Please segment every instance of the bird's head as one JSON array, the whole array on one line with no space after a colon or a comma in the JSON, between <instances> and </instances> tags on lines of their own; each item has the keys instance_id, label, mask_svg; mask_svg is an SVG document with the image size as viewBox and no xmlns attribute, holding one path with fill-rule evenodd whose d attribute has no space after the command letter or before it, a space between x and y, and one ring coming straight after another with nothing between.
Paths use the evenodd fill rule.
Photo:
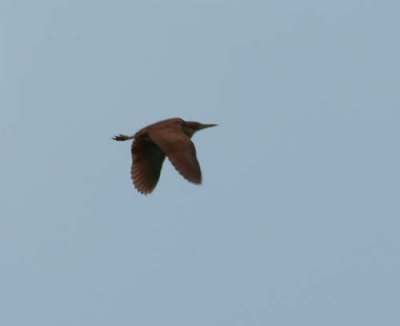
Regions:
<instances>
[{"instance_id":1,"label":"bird's head","mask_svg":"<svg viewBox=\"0 0 400 326\"><path fill-rule=\"evenodd\" d=\"M217 124L203 124L199 122L193 121L183 121L183 125L182 126L185 133L189 138L191 138L195 132L199 131L199 130L211 127L217 126Z\"/></svg>"}]
</instances>

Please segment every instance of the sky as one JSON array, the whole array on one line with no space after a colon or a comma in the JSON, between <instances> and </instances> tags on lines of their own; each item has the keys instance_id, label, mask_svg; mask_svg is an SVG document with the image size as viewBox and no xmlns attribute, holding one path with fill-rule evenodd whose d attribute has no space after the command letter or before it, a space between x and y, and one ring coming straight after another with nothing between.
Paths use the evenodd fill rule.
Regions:
<instances>
[{"instance_id":1,"label":"sky","mask_svg":"<svg viewBox=\"0 0 400 326\"><path fill-rule=\"evenodd\" d=\"M0 324L9 326L130 325L153 326L164 325L183 326L400 325L400 279L400 150L400 44L398 40L400 3L396 1L340 0L250 0L246 1L208 0L133 1L75 0L0 0ZM130 143L112 141L112 136L119 133L131 134L150 123L174 116L219 125L196 134L193 138L203 173L203 185L196 186L185 181L166 160L157 189L147 197L136 192L130 180Z\"/></svg>"}]
</instances>

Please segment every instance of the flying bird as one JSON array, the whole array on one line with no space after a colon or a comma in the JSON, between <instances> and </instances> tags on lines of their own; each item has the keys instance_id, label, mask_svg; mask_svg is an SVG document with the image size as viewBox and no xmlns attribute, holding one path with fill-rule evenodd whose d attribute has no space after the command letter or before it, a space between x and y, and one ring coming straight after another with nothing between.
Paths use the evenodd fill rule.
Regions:
<instances>
[{"instance_id":1,"label":"flying bird","mask_svg":"<svg viewBox=\"0 0 400 326\"><path fill-rule=\"evenodd\" d=\"M152 124L140 130L131 136L120 134L112 138L117 141L124 141L133 139L131 150L132 159L131 176L134 185L138 192L146 195L151 193L156 186L160 176L162 165L166 156L178 172L187 180L195 184L201 184L202 179L200 166L196 156L196 149L191 139L194 133L202 129L216 126L216 124L204 124L193 121L185 121L179 118L172 118Z\"/></svg>"}]
</instances>

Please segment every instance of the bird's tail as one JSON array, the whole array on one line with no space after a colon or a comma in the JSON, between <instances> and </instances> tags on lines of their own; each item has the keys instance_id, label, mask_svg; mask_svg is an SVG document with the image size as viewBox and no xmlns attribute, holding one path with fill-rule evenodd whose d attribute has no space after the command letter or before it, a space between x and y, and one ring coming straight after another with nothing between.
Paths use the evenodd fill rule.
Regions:
<instances>
[{"instance_id":1,"label":"bird's tail","mask_svg":"<svg viewBox=\"0 0 400 326\"><path fill-rule=\"evenodd\" d=\"M125 141L131 139L135 138L133 137L135 136L129 136L121 134L115 136L111 139L118 141Z\"/></svg>"}]
</instances>

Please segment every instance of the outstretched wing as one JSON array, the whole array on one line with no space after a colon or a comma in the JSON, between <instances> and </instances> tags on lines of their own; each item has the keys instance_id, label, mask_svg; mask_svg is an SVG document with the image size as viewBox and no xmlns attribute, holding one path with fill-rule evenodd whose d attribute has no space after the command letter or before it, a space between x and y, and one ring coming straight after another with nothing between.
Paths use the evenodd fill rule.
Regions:
<instances>
[{"instance_id":1,"label":"outstretched wing","mask_svg":"<svg viewBox=\"0 0 400 326\"><path fill-rule=\"evenodd\" d=\"M192 141L185 135L179 122L176 123L176 124L154 128L148 131L150 137L169 159L177 171L186 179L190 182L197 184L201 184L201 171L199 163L196 156L196 150Z\"/></svg>"},{"instance_id":2,"label":"outstretched wing","mask_svg":"<svg viewBox=\"0 0 400 326\"><path fill-rule=\"evenodd\" d=\"M163 151L155 144L142 138L138 138L133 141L131 149L132 158L131 177L135 187L141 194L148 194L153 191L159 179L162 165L165 158Z\"/></svg>"}]
</instances>

